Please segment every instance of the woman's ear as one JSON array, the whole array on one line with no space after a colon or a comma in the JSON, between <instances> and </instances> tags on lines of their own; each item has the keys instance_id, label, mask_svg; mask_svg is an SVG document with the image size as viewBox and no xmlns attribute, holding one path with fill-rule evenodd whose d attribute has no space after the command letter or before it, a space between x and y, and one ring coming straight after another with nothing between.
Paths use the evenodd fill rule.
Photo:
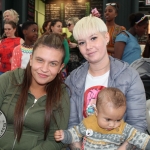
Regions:
<instances>
[{"instance_id":1,"label":"woman's ear","mask_svg":"<svg viewBox=\"0 0 150 150\"><path fill-rule=\"evenodd\" d=\"M109 33L107 32L106 31L104 38L105 36L106 42L107 43L108 43L110 39Z\"/></svg>"},{"instance_id":2,"label":"woman's ear","mask_svg":"<svg viewBox=\"0 0 150 150\"><path fill-rule=\"evenodd\" d=\"M65 64L63 64L65 63L61 64L61 66L58 72L58 73L64 68Z\"/></svg>"}]
</instances>

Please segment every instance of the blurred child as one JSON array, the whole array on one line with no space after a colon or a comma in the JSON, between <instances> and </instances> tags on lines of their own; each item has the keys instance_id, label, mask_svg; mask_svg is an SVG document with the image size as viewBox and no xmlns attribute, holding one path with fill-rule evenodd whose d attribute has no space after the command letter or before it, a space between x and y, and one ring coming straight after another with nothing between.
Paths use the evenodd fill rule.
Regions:
<instances>
[{"instance_id":1,"label":"blurred child","mask_svg":"<svg viewBox=\"0 0 150 150\"><path fill-rule=\"evenodd\" d=\"M24 23L23 22L22 29L24 36L24 38L25 42L23 44L19 45L18 46L14 48L12 57L11 70L13 70L17 68L26 68L27 65L29 61L30 55L32 54L33 46L38 37L38 28L37 23L28 21Z\"/></svg>"},{"instance_id":2,"label":"blurred child","mask_svg":"<svg viewBox=\"0 0 150 150\"><path fill-rule=\"evenodd\" d=\"M95 111L95 114L88 117L83 120L79 125L69 129L70 130L57 130L54 135L56 141L60 141L63 143L69 144L83 141L82 149L91 150L99 150L103 149L108 150L114 150L118 149L120 145L126 141L142 149L146 149L146 150L150 149L150 143L149 139L150 139L149 135L145 134L146 133L141 133L135 129L135 128L128 124L123 121L123 117L126 110L126 99L124 95L119 89L115 88L112 88L108 87L110 88L105 88L99 92L97 99ZM74 147L80 149L82 148L80 147Z\"/></svg>"}]
</instances>

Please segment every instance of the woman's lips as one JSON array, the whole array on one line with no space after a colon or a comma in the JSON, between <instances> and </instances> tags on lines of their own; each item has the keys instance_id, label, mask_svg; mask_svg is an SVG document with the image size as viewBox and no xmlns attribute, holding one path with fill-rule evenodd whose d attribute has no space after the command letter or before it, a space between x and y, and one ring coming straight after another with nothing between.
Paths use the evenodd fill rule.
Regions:
<instances>
[{"instance_id":1,"label":"woman's lips","mask_svg":"<svg viewBox=\"0 0 150 150\"><path fill-rule=\"evenodd\" d=\"M49 76L44 74L38 73L38 74L39 76L43 78L47 78Z\"/></svg>"}]
</instances>

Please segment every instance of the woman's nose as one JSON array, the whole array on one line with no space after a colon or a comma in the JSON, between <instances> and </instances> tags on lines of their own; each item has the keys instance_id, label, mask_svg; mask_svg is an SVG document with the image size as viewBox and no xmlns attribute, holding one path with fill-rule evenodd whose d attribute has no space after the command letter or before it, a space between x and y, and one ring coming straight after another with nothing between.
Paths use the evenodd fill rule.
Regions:
<instances>
[{"instance_id":1,"label":"woman's nose","mask_svg":"<svg viewBox=\"0 0 150 150\"><path fill-rule=\"evenodd\" d=\"M47 72L49 68L47 63L43 63L42 68L41 66L41 70L44 72Z\"/></svg>"}]
</instances>

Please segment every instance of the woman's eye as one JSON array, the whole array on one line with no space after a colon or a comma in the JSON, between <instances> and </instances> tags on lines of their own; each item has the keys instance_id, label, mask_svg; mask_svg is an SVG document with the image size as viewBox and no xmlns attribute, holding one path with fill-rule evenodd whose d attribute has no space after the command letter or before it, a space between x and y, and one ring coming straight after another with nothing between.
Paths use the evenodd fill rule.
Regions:
<instances>
[{"instance_id":1,"label":"woman's eye","mask_svg":"<svg viewBox=\"0 0 150 150\"><path fill-rule=\"evenodd\" d=\"M42 62L42 59L37 59L38 62Z\"/></svg>"},{"instance_id":2,"label":"woman's eye","mask_svg":"<svg viewBox=\"0 0 150 150\"><path fill-rule=\"evenodd\" d=\"M50 66L54 66L53 67L58 65L56 64L58 63L52 62L51 61Z\"/></svg>"},{"instance_id":3,"label":"woman's eye","mask_svg":"<svg viewBox=\"0 0 150 150\"><path fill-rule=\"evenodd\" d=\"M92 37L91 40L96 40L98 38L96 37Z\"/></svg>"},{"instance_id":4,"label":"woman's eye","mask_svg":"<svg viewBox=\"0 0 150 150\"><path fill-rule=\"evenodd\" d=\"M78 44L79 46L84 44L84 42L79 42Z\"/></svg>"}]
</instances>

